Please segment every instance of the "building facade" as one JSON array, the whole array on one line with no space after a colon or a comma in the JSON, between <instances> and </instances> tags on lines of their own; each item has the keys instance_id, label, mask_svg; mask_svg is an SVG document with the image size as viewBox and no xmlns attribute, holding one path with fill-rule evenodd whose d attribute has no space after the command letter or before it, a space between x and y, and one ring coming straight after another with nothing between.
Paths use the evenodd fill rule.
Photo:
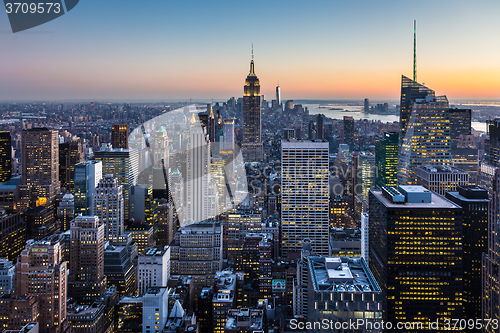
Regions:
<instances>
[{"instance_id":1,"label":"building facade","mask_svg":"<svg viewBox=\"0 0 500 333\"><path fill-rule=\"evenodd\" d=\"M318 142L289 140L281 142L282 150L281 159L282 165L281 206L282 228L282 256L293 250L300 251L304 239L311 239L313 250L319 255L328 255L329 200L329 147L328 142Z\"/></svg>"}]
</instances>

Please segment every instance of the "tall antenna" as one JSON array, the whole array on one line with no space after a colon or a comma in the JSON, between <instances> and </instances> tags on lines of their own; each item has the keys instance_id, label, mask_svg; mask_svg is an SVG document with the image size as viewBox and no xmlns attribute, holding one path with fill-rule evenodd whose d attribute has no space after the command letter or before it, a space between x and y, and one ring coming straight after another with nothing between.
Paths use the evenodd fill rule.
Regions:
<instances>
[{"instance_id":1,"label":"tall antenna","mask_svg":"<svg viewBox=\"0 0 500 333\"><path fill-rule=\"evenodd\" d=\"M416 71L416 20L414 20L414 46L413 63L413 80L415 83L417 78Z\"/></svg>"},{"instance_id":2,"label":"tall antenna","mask_svg":"<svg viewBox=\"0 0 500 333\"><path fill-rule=\"evenodd\" d=\"M252 44L252 60L254 60L254 56L253 47L253 42Z\"/></svg>"}]
</instances>

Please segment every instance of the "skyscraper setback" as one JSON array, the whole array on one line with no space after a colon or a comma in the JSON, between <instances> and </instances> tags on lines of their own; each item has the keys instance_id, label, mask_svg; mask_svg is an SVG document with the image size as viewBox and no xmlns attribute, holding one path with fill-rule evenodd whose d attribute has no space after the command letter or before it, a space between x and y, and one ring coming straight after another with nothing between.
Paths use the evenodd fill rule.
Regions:
<instances>
[{"instance_id":1,"label":"skyscraper setback","mask_svg":"<svg viewBox=\"0 0 500 333\"><path fill-rule=\"evenodd\" d=\"M250 65L250 71L245 81L244 90L243 124L244 128L243 137L243 152L245 161L250 162L261 161L263 157L261 134L261 114L260 91L260 83L258 78L255 73L253 55L253 49L252 51L252 59Z\"/></svg>"}]
</instances>

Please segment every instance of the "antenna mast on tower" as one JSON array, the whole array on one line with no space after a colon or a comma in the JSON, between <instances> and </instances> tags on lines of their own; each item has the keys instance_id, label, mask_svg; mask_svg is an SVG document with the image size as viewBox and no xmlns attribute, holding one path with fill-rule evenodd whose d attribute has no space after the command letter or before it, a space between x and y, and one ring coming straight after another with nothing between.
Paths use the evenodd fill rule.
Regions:
<instances>
[{"instance_id":1,"label":"antenna mast on tower","mask_svg":"<svg viewBox=\"0 0 500 333\"><path fill-rule=\"evenodd\" d=\"M414 20L414 46L413 63L413 80L415 83L417 79L416 70L416 20Z\"/></svg>"}]
</instances>

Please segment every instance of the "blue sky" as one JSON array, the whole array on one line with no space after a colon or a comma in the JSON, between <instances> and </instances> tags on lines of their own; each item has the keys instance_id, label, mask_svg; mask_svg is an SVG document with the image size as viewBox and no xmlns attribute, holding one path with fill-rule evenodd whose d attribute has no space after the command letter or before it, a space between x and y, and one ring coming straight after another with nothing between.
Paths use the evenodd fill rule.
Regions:
<instances>
[{"instance_id":1,"label":"blue sky","mask_svg":"<svg viewBox=\"0 0 500 333\"><path fill-rule=\"evenodd\" d=\"M284 99L315 98L335 99L368 97L372 99L399 98L400 74L411 75L413 46L412 33L413 19L418 21L418 80L451 99L470 98L497 99L500 83L499 41L500 23L497 16L500 6L499 1L421 1L417 3L406 1L251 1L214 1L116 0L96 1L82 0L73 10L58 19L27 31L12 35L6 14L0 13L0 36L2 47L0 69L0 100L31 99L41 100L130 98L145 99L225 98L242 95L244 79L248 72L252 42L255 50L256 71L261 81L262 93L271 95L279 81Z\"/></svg>"}]
</instances>

